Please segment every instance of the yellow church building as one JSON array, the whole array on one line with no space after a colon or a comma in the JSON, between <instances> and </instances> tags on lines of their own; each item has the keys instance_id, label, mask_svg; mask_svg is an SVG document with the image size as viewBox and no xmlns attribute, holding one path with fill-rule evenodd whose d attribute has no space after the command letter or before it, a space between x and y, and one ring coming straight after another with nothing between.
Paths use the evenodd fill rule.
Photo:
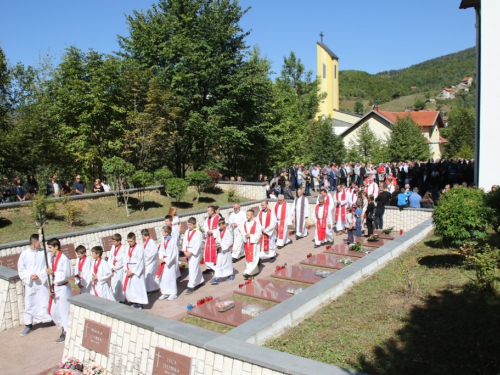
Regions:
<instances>
[{"instance_id":1,"label":"yellow church building","mask_svg":"<svg viewBox=\"0 0 500 375\"><path fill-rule=\"evenodd\" d=\"M439 111L424 111L402 112L379 111L377 106L363 116L338 110L340 101L339 94L339 57L322 41L317 43L317 70L320 81L320 93L326 93L326 98L320 102L317 118L331 118L333 132L343 138L346 149L356 140L358 131L361 126L368 123L370 128L379 139L385 141L389 138L392 125L396 122L398 117L411 116L420 127L429 146L433 160L440 159L444 152L444 144L448 142L440 134L440 129L444 127L444 121Z\"/></svg>"}]
</instances>

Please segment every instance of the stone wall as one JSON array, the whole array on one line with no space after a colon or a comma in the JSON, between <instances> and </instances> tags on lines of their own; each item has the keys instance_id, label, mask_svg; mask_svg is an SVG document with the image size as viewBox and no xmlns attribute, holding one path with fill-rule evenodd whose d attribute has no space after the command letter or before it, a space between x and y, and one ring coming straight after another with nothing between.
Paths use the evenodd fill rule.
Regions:
<instances>
[{"instance_id":1,"label":"stone wall","mask_svg":"<svg viewBox=\"0 0 500 375\"><path fill-rule=\"evenodd\" d=\"M0 331L18 326L24 323L23 318L24 307L23 286L18 276L17 272L6 267L0 266Z\"/></svg>"},{"instance_id":2,"label":"stone wall","mask_svg":"<svg viewBox=\"0 0 500 375\"><path fill-rule=\"evenodd\" d=\"M265 183L255 182L235 182L219 181L216 186L226 192L232 188L240 197L244 197L248 199L255 200L266 199L266 190Z\"/></svg>"},{"instance_id":3,"label":"stone wall","mask_svg":"<svg viewBox=\"0 0 500 375\"><path fill-rule=\"evenodd\" d=\"M353 371L242 342L217 333L184 323L164 318L120 304L98 298L88 294L84 294L70 298L71 304L69 324L65 345L64 356L73 356L82 361L90 360L106 368L110 375L142 375L175 373L197 375L237 375L320 374L360 374ZM97 337L99 344L98 352L87 348L83 340L88 333L85 328L86 321L96 322L110 328L109 343L107 338ZM174 364L175 370L157 372L160 360L154 355L157 347L189 358ZM182 365L189 366L185 372L181 370Z\"/></svg>"}]
</instances>

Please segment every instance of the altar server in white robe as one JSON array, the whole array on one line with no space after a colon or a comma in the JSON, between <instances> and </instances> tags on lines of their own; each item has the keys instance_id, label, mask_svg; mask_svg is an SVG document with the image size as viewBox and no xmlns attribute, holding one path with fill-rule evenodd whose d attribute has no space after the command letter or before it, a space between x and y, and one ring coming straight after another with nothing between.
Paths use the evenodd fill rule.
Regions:
<instances>
[{"instance_id":1,"label":"altar server in white robe","mask_svg":"<svg viewBox=\"0 0 500 375\"><path fill-rule=\"evenodd\" d=\"M374 179L376 177L372 176L370 177L370 181L366 187L365 191L366 191L368 196L373 195L375 201L379 194L379 187L377 183L376 183Z\"/></svg>"},{"instance_id":2,"label":"altar server in white robe","mask_svg":"<svg viewBox=\"0 0 500 375\"><path fill-rule=\"evenodd\" d=\"M178 253L177 260L180 256L184 256L184 254L180 251L179 250L179 245L180 241L179 236L179 223L177 223L177 226L173 226L173 217L170 215L166 215L164 221L166 226L170 227L172 231L170 235L172 236L172 241L174 241ZM176 269L176 274L178 279L181 276L180 263L178 260L178 265ZM158 248L160 248L161 244L162 243L158 243ZM177 220L178 222L178 218L177 216Z\"/></svg>"},{"instance_id":3,"label":"altar server in white robe","mask_svg":"<svg viewBox=\"0 0 500 375\"><path fill-rule=\"evenodd\" d=\"M350 201L346 190L344 188L346 187L342 184L338 186L338 191L334 194L335 214L336 225L337 235L341 235L346 227L346 209Z\"/></svg>"},{"instance_id":4,"label":"altar server in white robe","mask_svg":"<svg viewBox=\"0 0 500 375\"><path fill-rule=\"evenodd\" d=\"M232 260L231 254L233 242L233 236L231 232L227 227L224 219L219 219L218 225L219 229L214 231L214 235L217 249L217 260L215 268L214 277L211 281L211 285L218 285L223 277L226 281L234 280Z\"/></svg>"},{"instance_id":5,"label":"altar server in white robe","mask_svg":"<svg viewBox=\"0 0 500 375\"><path fill-rule=\"evenodd\" d=\"M91 249L92 264L91 269L92 273L91 294L111 301L116 301L110 284L112 275L112 271L107 262L102 260L103 248L100 246L96 246Z\"/></svg>"},{"instance_id":6,"label":"altar server in white robe","mask_svg":"<svg viewBox=\"0 0 500 375\"><path fill-rule=\"evenodd\" d=\"M47 280L45 253L41 248L38 234L32 234L30 237L30 246L20 254L17 266L19 276L24 286L24 315L23 313L25 327L20 335L24 336L30 333L33 329L33 323L43 323L53 321L48 312L49 296L49 288Z\"/></svg>"},{"instance_id":7,"label":"altar server in white robe","mask_svg":"<svg viewBox=\"0 0 500 375\"><path fill-rule=\"evenodd\" d=\"M178 260L178 255L177 238L172 235L172 228L168 226L164 226L162 229L163 238L159 245L159 261L160 265L156 274L156 278L159 284L161 293L160 300L164 300L171 301L177 298L177 280Z\"/></svg>"},{"instance_id":8,"label":"altar server in white robe","mask_svg":"<svg viewBox=\"0 0 500 375\"><path fill-rule=\"evenodd\" d=\"M293 210L292 205L285 201L284 195L280 194L278 197L278 201L273 210L275 214L277 220L276 231L276 245L278 249L282 248L286 245L292 243L289 235L288 226L292 224L292 214Z\"/></svg>"},{"instance_id":9,"label":"altar server in white robe","mask_svg":"<svg viewBox=\"0 0 500 375\"><path fill-rule=\"evenodd\" d=\"M76 247L75 251L77 258L74 268L75 283L80 289L80 294L89 293L91 289L91 265L92 261L90 257L87 257L87 250L82 244Z\"/></svg>"},{"instance_id":10,"label":"altar server in white robe","mask_svg":"<svg viewBox=\"0 0 500 375\"><path fill-rule=\"evenodd\" d=\"M303 194L302 187L298 187L297 191L297 195L294 202L294 214L295 234L297 241L301 238L306 237L308 234L307 228L306 221L309 215L309 203L307 199Z\"/></svg>"},{"instance_id":11,"label":"altar server in white robe","mask_svg":"<svg viewBox=\"0 0 500 375\"><path fill-rule=\"evenodd\" d=\"M123 284L123 289L126 300L131 304L131 306L141 310L143 309L143 305L148 303L148 299L145 282L144 248L136 242L136 235L131 231L127 236L128 248L124 258L124 268L125 268Z\"/></svg>"},{"instance_id":12,"label":"altar server in white robe","mask_svg":"<svg viewBox=\"0 0 500 375\"><path fill-rule=\"evenodd\" d=\"M316 226L314 244L315 242L314 248L318 247L323 244L331 244L333 241L333 234L332 230L333 224L332 218L331 211L324 203L325 200L324 197L320 197L319 202L316 206L314 211L313 220Z\"/></svg>"},{"instance_id":13,"label":"altar server in white robe","mask_svg":"<svg viewBox=\"0 0 500 375\"><path fill-rule=\"evenodd\" d=\"M241 211L239 203L235 203L233 206L234 212L231 213L227 221L228 227L232 229L233 237L232 258L233 262L241 258L245 255L245 250L244 246L245 242L245 234L241 232L242 226L247 219L245 212Z\"/></svg>"},{"instance_id":14,"label":"altar server in white robe","mask_svg":"<svg viewBox=\"0 0 500 375\"><path fill-rule=\"evenodd\" d=\"M246 267L243 275L245 280L255 275L259 272L260 248L260 242L262 231L262 229L258 221L254 219L254 214L253 210L248 210L246 213L247 217L247 221L243 225L242 231L245 235L246 240L245 243L245 251Z\"/></svg>"},{"instance_id":15,"label":"altar server in white robe","mask_svg":"<svg viewBox=\"0 0 500 375\"><path fill-rule=\"evenodd\" d=\"M152 238L148 229L143 229L141 232L143 243L144 253L145 275L146 289L148 293L156 291L160 288L155 278L158 267L158 250L156 244Z\"/></svg>"},{"instance_id":16,"label":"altar server in white robe","mask_svg":"<svg viewBox=\"0 0 500 375\"><path fill-rule=\"evenodd\" d=\"M192 217L188 219L188 229L184 235L182 249L188 260L189 273L188 288L186 292L187 295L194 293L195 288L204 283L204 279L200 268L201 252L201 248L203 237L202 232L196 229L196 219Z\"/></svg>"},{"instance_id":17,"label":"altar server in white robe","mask_svg":"<svg viewBox=\"0 0 500 375\"><path fill-rule=\"evenodd\" d=\"M119 233L115 233L112 237L112 241L113 245L111 249L109 258L108 259L108 264L112 271L111 283L111 287L116 301L121 302L125 302L125 296L123 292L124 264L125 253L129 250L127 245L122 245L122 237Z\"/></svg>"},{"instance_id":18,"label":"altar server in white robe","mask_svg":"<svg viewBox=\"0 0 500 375\"><path fill-rule=\"evenodd\" d=\"M268 208L268 200L261 201L261 209L258 215L258 221L262 229L262 235L260 238L260 253L259 255L260 259L269 259L270 264L274 262L276 258L276 226L277 220L273 210Z\"/></svg>"},{"instance_id":19,"label":"altar server in white robe","mask_svg":"<svg viewBox=\"0 0 500 375\"><path fill-rule=\"evenodd\" d=\"M348 189L346 189L349 201L348 204L351 208L355 208L352 210L354 211L356 207L356 203L358 199L358 189L357 185L354 182L350 185L352 186Z\"/></svg>"},{"instance_id":20,"label":"altar server in white robe","mask_svg":"<svg viewBox=\"0 0 500 375\"><path fill-rule=\"evenodd\" d=\"M47 274L51 277L53 285L53 292L49 301L49 313L57 327L62 328L61 336L54 342L58 343L63 343L65 340L67 330L70 308L70 304L68 300L72 295L71 288L69 284L69 280L73 275L73 270L71 262L63 252L62 254L60 241L56 238L47 241L48 249L52 254L52 258L47 269Z\"/></svg>"}]
</instances>

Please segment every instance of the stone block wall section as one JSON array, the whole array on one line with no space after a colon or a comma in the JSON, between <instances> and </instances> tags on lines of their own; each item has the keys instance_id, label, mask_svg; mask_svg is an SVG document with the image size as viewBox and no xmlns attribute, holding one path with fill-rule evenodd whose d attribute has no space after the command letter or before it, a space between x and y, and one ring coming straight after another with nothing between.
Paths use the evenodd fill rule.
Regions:
<instances>
[{"instance_id":1,"label":"stone block wall section","mask_svg":"<svg viewBox=\"0 0 500 375\"><path fill-rule=\"evenodd\" d=\"M237 182L219 181L219 183L215 186L221 189L225 192L232 189L241 197L245 197L253 200L266 199L266 192L265 183L257 182Z\"/></svg>"},{"instance_id":2,"label":"stone block wall section","mask_svg":"<svg viewBox=\"0 0 500 375\"><path fill-rule=\"evenodd\" d=\"M191 358L190 375L279 375L283 374L304 375L328 374L333 375L361 373L254 345L194 326L158 316L99 298L88 294L71 297L70 319L65 345L64 356L74 356L84 361L90 360L106 368L110 375L151 375L156 364L155 352L156 346ZM99 323L111 328L108 357L83 347L84 328L86 319Z\"/></svg>"},{"instance_id":3,"label":"stone block wall section","mask_svg":"<svg viewBox=\"0 0 500 375\"><path fill-rule=\"evenodd\" d=\"M23 287L17 272L6 267L0 266L0 331L2 331L24 324L23 317L24 308Z\"/></svg>"}]
</instances>

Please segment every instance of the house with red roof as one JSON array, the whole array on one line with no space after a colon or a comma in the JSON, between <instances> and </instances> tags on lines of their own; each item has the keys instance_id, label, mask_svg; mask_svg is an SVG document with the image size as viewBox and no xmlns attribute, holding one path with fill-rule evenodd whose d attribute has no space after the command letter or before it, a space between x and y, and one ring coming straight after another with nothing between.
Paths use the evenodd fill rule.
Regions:
<instances>
[{"instance_id":1,"label":"house with red roof","mask_svg":"<svg viewBox=\"0 0 500 375\"><path fill-rule=\"evenodd\" d=\"M365 124L369 124L370 128L378 138L385 142L390 138L391 128L398 119L407 116L411 116L415 122L420 126L421 131L429 145L431 156L434 160L440 159L444 152L444 146L448 141L440 135L440 131L445 125L440 111L421 111L399 112L382 111L375 107L373 109L341 134L346 148L347 149L351 148L356 142L359 129Z\"/></svg>"}]
</instances>

